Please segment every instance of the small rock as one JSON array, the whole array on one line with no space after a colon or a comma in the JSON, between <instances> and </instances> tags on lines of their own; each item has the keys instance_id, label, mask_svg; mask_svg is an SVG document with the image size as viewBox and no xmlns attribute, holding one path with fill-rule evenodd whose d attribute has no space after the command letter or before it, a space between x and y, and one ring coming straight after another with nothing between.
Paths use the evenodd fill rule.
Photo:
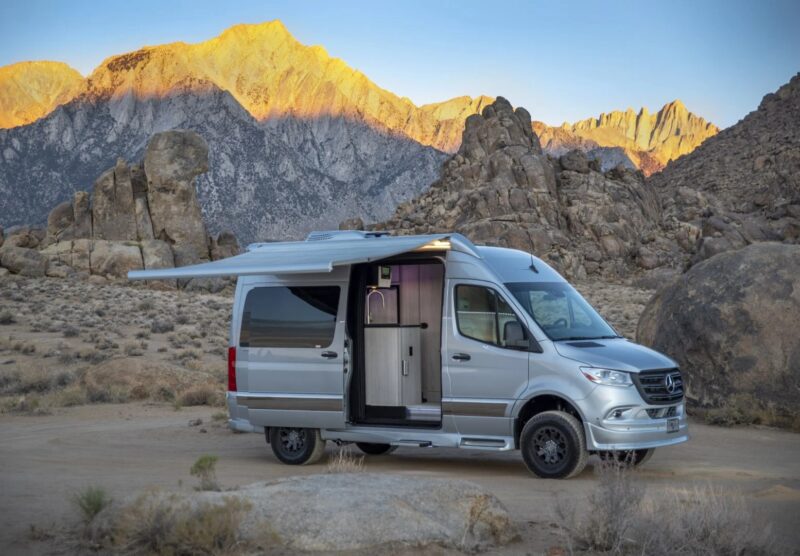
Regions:
<instances>
[{"instance_id":1,"label":"small rock","mask_svg":"<svg viewBox=\"0 0 800 556\"><path fill-rule=\"evenodd\" d=\"M192 427L202 425L203 422L202 419L199 418L190 420L189 419L188 426Z\"/></svg>"}]
</instances>

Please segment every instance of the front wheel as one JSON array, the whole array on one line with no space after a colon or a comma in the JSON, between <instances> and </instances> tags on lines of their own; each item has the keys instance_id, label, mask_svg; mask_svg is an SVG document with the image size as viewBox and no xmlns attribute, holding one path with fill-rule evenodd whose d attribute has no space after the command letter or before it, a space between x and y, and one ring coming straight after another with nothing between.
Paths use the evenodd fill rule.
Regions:
<instances>
[{"instance_id":1,"label":"front wheel","mask_svg":"<svg viewBox=\"0 0 800 556\"><path fill-rule=\"evenodd\" d=\"M322 439L318 429L298 428L276 428L269 428L268 437L273 453L281 463L292 465L303 465L315 463L323 456L326 441Z\"/></svg>"},{"instance_id":2,"label":"front wheel","mask_svg":"<svg viewBox=\"0 0 800 556\"><path fill-rule=\"evenodd\" d=\"M580 423L574 416L562 411L546 411L532 417L524 426L520 438L520 443L523 459L529 471L541 478L570 478L580 473L585 467L588 457L583 429Z\"/></svg>"},{"instance_id":3,"label":"front wheel","mask_svg":"<svg viewBox=\"0 0 800 556\"><path fill-rule=\"evenodd\" d=\"M361 451L368 455L378 455L387 454L392 452L397 448L389 444L371 443L367 443L357 442L356 445Z\"/></svg>"},{"instance_id":4,"label":"front wheel","mask_svg":"<svg viewBox=\"0 0 800 556\"><path fill-rule=\"evenodd\" d=\"M637 467L647 462L653 455L655 449L642 449L638 450L610 451L599 451L597 454L602 461L610 463L612 462L629 467Z\"/></svg>"}]
</instances>

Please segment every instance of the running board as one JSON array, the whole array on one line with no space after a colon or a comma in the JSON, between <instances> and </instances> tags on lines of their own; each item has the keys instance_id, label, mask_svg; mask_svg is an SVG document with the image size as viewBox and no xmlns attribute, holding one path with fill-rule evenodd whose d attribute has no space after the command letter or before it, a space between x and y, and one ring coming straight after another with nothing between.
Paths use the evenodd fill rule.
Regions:
<instances>
[{"instance_id":1,"label":"running board","mask_svg":"<svg viewBox=\"0 0 800 556\"><path fill-rule=\"evenodd\" d=\"M398 441L392 442L392 445L398 446L417 447L433 447L433 443L430 441L408 440L400 440Z\"/></svg>"},{"instance_id":2,"label":"running board","mask_svg":"<svg viewBox=\"0 0 800 556\"><path fill-rule=\"evenodd\" d=\"M484 438L462 437L459 446L461 448L492 450L502 451L513 449L513 444L511 443L511 439L499 438Z\"/></svg>"}]
</instances>

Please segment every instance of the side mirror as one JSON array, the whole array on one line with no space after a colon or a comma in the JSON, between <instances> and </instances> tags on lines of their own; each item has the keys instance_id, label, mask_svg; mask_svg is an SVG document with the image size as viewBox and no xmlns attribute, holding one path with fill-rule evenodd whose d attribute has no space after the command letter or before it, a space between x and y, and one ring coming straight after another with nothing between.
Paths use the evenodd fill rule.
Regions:
<instances>
[{"instance_id":1,"label":"side mirror","mask_svg":"<svg viewBox=\"0 0 800 556\"><path fill-rule=\"evenodd\" d=\"M530 343L522 326L518 321L513 320L505 323L503 329L503 342L506 347L518 349L530 349Z\"/></svg>"}]
</instances>

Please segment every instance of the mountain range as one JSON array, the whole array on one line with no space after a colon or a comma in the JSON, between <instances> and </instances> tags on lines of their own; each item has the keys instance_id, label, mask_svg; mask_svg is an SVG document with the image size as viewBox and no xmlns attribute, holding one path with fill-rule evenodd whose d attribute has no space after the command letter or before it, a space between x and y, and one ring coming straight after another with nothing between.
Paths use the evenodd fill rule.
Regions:
<instances>
[{"instance_id":1,"label":"mountain range","mask_svg":"<svg viewBox=\"0 0 800 556\"><path fill-rule=\"evenodd\" d=\"M397 205L424 191L438 176L442 161L459 147L465 119L495 101L490 96L465 97L419 106L380 87L343 61L329 56L323 47L301 45L278 20L256 25L235 25L211 40L196 44L174 43L150 47L106 59L85 79L64 64L49 62L20 63L0 69L0 152L0 223L6 226L43 222L50 207L69 198L75 190L90 189L92 180L119 158L138 161L151 134L175 128L195 129L209 142L211 171L198 180L199 198L211 231L230 228L245 241L278 237L297 237L311 229L330 227L347 216L358 215L370 222L387 218ZM719 130L675 101L651 116L646 110L610 113L558 128L532 122L546 152L557 154L575 145L610 167L619 163L651 172L660 169L666 162L688 152Z\"/></svg>"}]
</instances>

